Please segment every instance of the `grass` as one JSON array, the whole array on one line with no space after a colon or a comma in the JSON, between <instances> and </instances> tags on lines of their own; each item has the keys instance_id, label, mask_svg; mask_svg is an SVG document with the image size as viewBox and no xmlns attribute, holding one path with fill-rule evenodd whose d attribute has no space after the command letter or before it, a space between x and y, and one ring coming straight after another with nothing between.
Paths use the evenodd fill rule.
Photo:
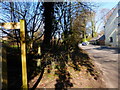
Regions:
<instances>
[{"instance_id":1,"label":"grass","mask_svg":"<svg viewBox=\"0 0 120 90\"><path fill-rule=\"evenodd\" d=\"M19 45L10 45L10 47L15 48L19 47L17 46Z\"/></svg>"}]
</instances>

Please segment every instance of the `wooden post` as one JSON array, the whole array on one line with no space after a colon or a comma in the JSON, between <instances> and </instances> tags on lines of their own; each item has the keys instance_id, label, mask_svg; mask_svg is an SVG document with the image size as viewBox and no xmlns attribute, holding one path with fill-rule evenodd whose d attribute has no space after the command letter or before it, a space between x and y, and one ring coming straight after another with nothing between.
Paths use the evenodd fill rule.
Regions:
<instances>
[{"instance_id":1,"label":"wooden post","mask_svg":"<svg viewBox=\"0 0 120 90\"><path fill-rule=\"evenodd\" d=\"M2 42L1 44L2 41L0 37L0 90L2 90ZM1 31L0 33L1 35Z\"/></svg>"},{"instance_id":2,"label":"wooden post","mask_svg":"<svg viewBox=\"0 0 120 90\"><path fill-rule=\"evenodd\" d=\"M38 55L41 55L41 47L39 45L38 50ZM37 67L39 67L41 65L40 60L39 58L37 61Z\"/></svg>"},{"instance_id":3,"label":"wooden post","mask_svg":"<svg viewBox=\"0 0 120 90\"><path fill-rule=\"evenodd\" d=\"M26 59L26 43L25 39L26 41L25 36L25 20L20 20L20 32L21 42L20 40L21 44L21 53L22 67L22 87L23 89L27 89L28 88L27 83L27 72Z\"/></svg>"}]
</instances>

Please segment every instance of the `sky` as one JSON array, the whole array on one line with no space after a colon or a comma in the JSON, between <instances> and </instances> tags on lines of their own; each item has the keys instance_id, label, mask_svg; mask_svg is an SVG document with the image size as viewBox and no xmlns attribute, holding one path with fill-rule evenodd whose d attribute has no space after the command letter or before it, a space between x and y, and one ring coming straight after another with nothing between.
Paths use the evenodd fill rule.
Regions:
<instances>
[{"instance_id":1,"label":"sky","mask_svg":"<svg viewBox=\"0 0 120 90\"><path fill-rule=\"evenodd\" d=\"M96 17L97 20L99 18L100 19L102 17L102 13L100 13L100 10L104 9L105 8L111 10L113 8L118 4L119 1L116 1L116 2L113 1L113 2L108 2L108 1L107 2L98 2L97 4L98 4L99 7L96 9L96 14L97 16ZM100 32L101 30L103 30L103 27L105 25L101 24L101 27L99 29L98 32ZM101 22L98 22L98 24L97 25L99 25L99 23L101 23ZM104 12L104 13L107 13L107 12ZM109 12L109 11L108 12Z\"/></svg>"},{"instance_id":2,"label":"sky","mask_svg":"<svg viewBox=\"0 0 120 90\"><path fill-rule=\"evenodd\" d=\"M118 4L119 0L92 0L100 6L95 10L97 10L97 15L99 18L100 14L101 13L98 13L102 8L105 8L110 9L110 10ZM98 31L98 32L101 31L101 27ZM37 0L32 0L34 1L35 1ZM27 0L30 1L31 1L31 0ZM9 1L11 0L7 0ZM23 0L19 0L21 1ZM73 1L75 0L71 0ZM56 1L57 1L58 0L56 0ZM78 1L79 1L80 0L78 0ZM88 0L88 1L89 1L90 0Z\"/></svg>"},{"instance_id":3,"label":"sky","mask_svg":"<svg viewBox=\"0 0 120 90\"><path fill-rule=\"evenodd\" d=\"M111 9L119 3L117 2L99 2L100 6L99 8L106 8Z\"/></svg>"}]
</instances>

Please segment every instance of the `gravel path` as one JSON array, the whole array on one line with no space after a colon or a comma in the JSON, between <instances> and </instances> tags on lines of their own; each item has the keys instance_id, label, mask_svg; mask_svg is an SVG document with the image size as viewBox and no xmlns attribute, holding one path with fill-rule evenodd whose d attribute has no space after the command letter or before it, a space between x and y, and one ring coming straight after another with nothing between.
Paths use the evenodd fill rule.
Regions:
<instances>
[{"instance_id":1,"label":"gravel path","mask_svg":"<svg viewBox=\"0 0 120 90\"><path fill-rule=\"evenodd\" d=\"M88 54L92 57L96 64L98 64L103 73L104 80L106 83L106 87L109 88L118 88L118 54L119 56L118 51L118 49L106 47L107 46L101 46L89 45L87 46L78 46L80 47L88 52Z\"/></svg>"}]
</instances>

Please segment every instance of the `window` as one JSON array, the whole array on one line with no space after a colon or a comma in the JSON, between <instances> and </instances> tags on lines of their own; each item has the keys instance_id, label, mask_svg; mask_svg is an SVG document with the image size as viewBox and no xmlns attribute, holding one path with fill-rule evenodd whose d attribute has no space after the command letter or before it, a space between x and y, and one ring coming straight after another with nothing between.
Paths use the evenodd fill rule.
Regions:
<instances>
[{"instance_id":1,"label":"window","mask_svg":"<svg viewBox=\"0 0 120 90\"><path fill-rule=\"evenodd\" d=\"M120 8L118 11L118 18L120 15Z\"/></svg>"},{"instance_id":2,"label":"window","mask_svg":"<svg viewBox=\"0 0 120 90\"><path fill-rule=\"evenodd\" d=\"M118 26L120 26L120 23L118 23Z\"/></svg>"},{"instance_id":3,"label":"window","mask_svg":"<svg viewBox=\"0 0 120 90\"><path fill-rule=\"evenodd\" d=\"M113 42L113 37L110 37L110 42Z\"/></svg>"}]
</instances>

